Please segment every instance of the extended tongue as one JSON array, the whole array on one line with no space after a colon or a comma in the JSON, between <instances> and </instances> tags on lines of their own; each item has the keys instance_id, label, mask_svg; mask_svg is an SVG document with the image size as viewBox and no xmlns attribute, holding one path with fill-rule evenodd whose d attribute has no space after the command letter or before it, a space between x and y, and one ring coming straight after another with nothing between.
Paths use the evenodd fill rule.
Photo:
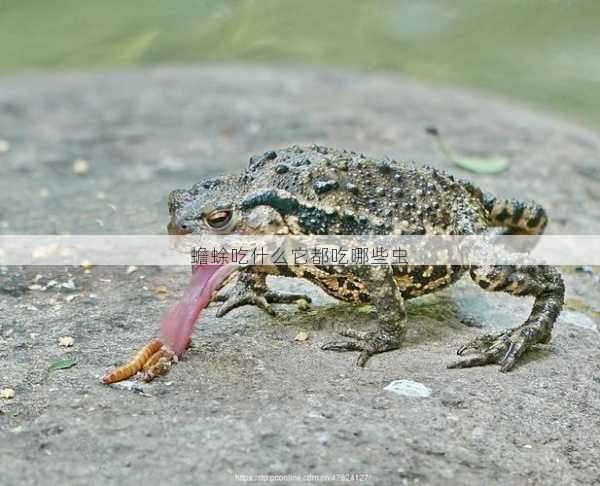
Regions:
<instances>
[{"instance_id":1,"label":"extended tongue","mask_svg":"<svg viewBox=\"0 0 600 486\"><path fill-rule=\"evenodd\" d=\"M194 267L190 283L181 300L164 314L161 320L160 339L167 347L177 355L181 355L189 343L195 322L201 312L210 302L214 291L219 288L223 281L236 269L236 265L199 265Z\"/></svg>"}]
</instances>

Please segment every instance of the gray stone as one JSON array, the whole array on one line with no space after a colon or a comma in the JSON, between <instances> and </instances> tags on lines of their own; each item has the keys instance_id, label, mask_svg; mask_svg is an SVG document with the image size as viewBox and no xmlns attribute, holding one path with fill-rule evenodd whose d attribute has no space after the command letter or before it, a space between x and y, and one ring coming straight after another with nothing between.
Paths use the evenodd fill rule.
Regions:
<instances>
[{"instance_id":1,"label":"gray stone","mask_svg":"<svg viewBox=\"0 0 600 486\"><path fill-rule=\"evenodd\" d=\"M212 306L201 316L192 347L167 376L153 383L149 395L100 384L100 377L156 335L160 315L183 292L190 269L140 266L130 275L122 268L12 268L3 269L0 284L0 383L19 392L9 406L18 416L0 415L0 484L234 484L236 474L369 474L364 484L556 484L591 484L600 477L600 386L598 380L600 333L580 327L582 315L559 319L550 348L528 353L512 373L502 375L495 366L454 371L446 369L459 345L482 333L522 323L532 302L482 291L466 279L457 286L407 304L410 321L406 344L399 350L374 356L364 370L353 366L357 355L324 353L318 347L350 322L362 330L374 325L373 314L346 306L331 308L331 300L304 282L276 280L277 288L310 290L315 305L304 313L292 306L278 306L283 318L275 320L253 307L243 307L217 320ZM317 143L361 151L381 160L386 156L448 169L501 196L537 199L550 211L549 233L597 233L600 228L600 138L592 131L480 95L422 84L399 76L242 65L211 65L99 73L9 77L0 81L0 111L0 137L11 145L0 157L0 229L5 233L163 233L167 221L166 196L171 189L190 187L200 176L243 168L252 154L260 155L290 144ZM434 123L454 150L468 154L500 154L511 158L510 170L499 175L475 175L451 166L424 131ZM583 302L581 313L598 325L599 281L584 272L565 273L568 298ZM434 388L439 399L400 399L382 388L401 375ZM47 281L68 282L72 277L82 297L67 302L55 287L41 293L27 290L39 272ZM47 365L62 356L56 340L68 334L78 343L69 351L79 366L48 375ZM79 158L90 162L89 173L73 175L72 163ZM299 344L289 337L310 330L311 340ZM170 290L161 300L151 291L160 285ZM483 330L462 325L466 317L481 323ZM50 425L63 431L48 438L44 432Z\"/></svg>"}]
</instances>

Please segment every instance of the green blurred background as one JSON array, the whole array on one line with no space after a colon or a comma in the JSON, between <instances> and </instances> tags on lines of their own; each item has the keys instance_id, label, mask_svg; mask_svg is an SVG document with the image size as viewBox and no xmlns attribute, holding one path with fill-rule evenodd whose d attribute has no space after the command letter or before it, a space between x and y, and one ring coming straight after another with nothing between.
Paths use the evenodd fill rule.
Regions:
<instances>
[{"instance_id":1,"label":"green blurred background","mask_svg":"<svg viewBox=\"0 0 600 486\"><path fill-rule=\"evenodd\" d=\"M600 127L600 0L592 0L248 0L0 0L0 74L37 70L92 69L161 63L235 60L269 62L313 63L372 71L395 71L434 82L460 85L490 91Z\"/></svg>"}]
</instances>

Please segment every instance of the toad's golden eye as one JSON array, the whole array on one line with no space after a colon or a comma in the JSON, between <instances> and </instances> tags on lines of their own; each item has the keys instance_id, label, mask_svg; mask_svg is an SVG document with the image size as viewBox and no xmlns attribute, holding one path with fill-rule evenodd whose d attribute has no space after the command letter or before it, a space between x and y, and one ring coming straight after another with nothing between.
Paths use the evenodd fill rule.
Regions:
<instances>
[{"instance_id":1,"label":"toad's golden eye","mask_svg":"<svg viewBox=\"0 0 600 486\"><path fill-rule=\"evenodd\" d=\"M206 221L209 226L215 229L222 229L228 225L232 218L232 211L228 210L216 210L211 213L206 217Z\"/></svg>"}]
</instances>

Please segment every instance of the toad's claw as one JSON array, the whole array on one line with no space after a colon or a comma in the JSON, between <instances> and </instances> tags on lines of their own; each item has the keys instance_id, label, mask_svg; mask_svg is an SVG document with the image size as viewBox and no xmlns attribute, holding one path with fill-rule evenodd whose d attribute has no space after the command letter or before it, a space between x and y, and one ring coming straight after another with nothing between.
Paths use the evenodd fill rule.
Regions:
<instances>
[{"instance_id":1,"label":"toad's claw","mask_svg":"<svg viewBox=\"0 0 600 486\"><path fill-rule=\"evenodd\" d=\"M213 300L218 301L224 301L220 308L217 310L216 317L222 317L234 309L246 305L253 305L262 309L272 316L276 315L274 310L264 295L250 293L246 293L241 295L234 295L230 297L225 296L221 299L219 295Z\"/></svg>"},{"instance_id":2,"label":"toad's claw","mask_svg":"<svg viewBox=\"0 0 600 486\"><path fill-rule=\"evenodd\" d=\"M358 331L351 329L340 330L340 335L358 340L359 341L332 341L321 346L322 350L342 352L349 351L361 351L356 363L360 367L364 367L371 356L375 354L399 348L401 344L389 335L381 331Z\"/></svg>"},{"instance_id":3,"label":"toad's claw","mask_svg":"<svg viewBox=\"0 0 600 486\"><path fill-rule=\"evenodd\" d=\"M505 372L509 371L513 368L520 356L534 344L538 342L544 342L537 336L536 329L529 325L524 325L517 328L508 330L502 333L495 335L484 335L475 339L458 349L457 354L462 356L465 351L470 350L476 350L473 355L468 356L464 359L453 362L448 365L448 368L462 368L492 364L500 364L500 371Z\"/></svg>"},{"instance_id":4,"label":"toad's claw","mask_svg":"<svg viewBox=\"0 0 600 486\"><path fill-rule=\"evenodd\" d=\"M270 290L262 291L251 289L244 289L244 291L239 293L235 291L220 294L215 297L214 301L222 301L223 303L216 313L216 317L221 317L237 307L248 305L253 305L262 309L274 317L277 314L270 304L289 304L296 303L298 300L303 299L310 303L311 298L303 294L282 293Z\"/></svg>"},{"instance_id":5,"label":"toad's claw","mask_svg":"<svg viewBox=\"0 0 600 486\"><path fill-rule=\"evenodd\" d=\"M468 350L479 350L487 348L491 346L498 337L498 335L486 334L479 336L462 346L456 351L457 355L461 356Z\"/></svg>"}]
</instances>

